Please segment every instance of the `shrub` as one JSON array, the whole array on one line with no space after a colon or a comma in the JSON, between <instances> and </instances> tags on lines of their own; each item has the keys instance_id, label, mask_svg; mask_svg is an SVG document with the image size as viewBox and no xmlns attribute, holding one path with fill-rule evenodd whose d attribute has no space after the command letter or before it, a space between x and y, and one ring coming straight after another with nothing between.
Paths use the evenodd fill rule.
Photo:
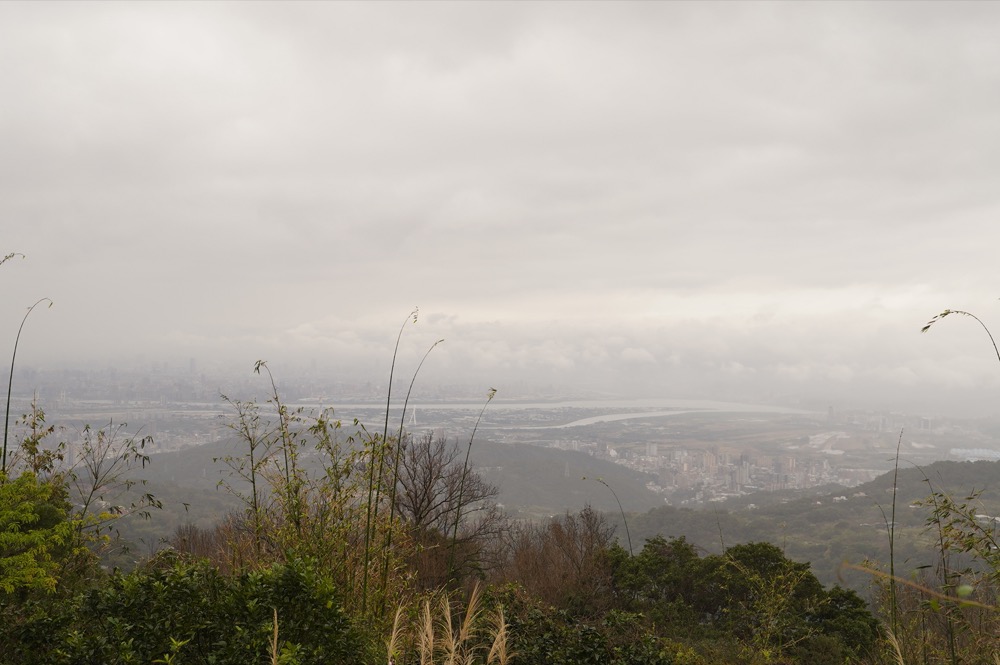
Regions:
<instances>
[{"instance_id":1,"label":"shrub","mask_svg":"<svg viewBox=\"0 0 1000 665\"><path fill-rule=\"evenodd\" d=\"M154 662L171 654L177 661L192 664L239 665L269 661L277 611L280 650L294 654L301 665L353 663L360 646L359 636L347 619L335 590L318 574L312 562L299 560L234 577L226 577L204 562L187 562L168 552L140 571L113 575L103 587L79 595L68 606L35 607L31 617L7 640L12 663L65 665L101 662L110 665Z\"/></svg>"}]
</instances>

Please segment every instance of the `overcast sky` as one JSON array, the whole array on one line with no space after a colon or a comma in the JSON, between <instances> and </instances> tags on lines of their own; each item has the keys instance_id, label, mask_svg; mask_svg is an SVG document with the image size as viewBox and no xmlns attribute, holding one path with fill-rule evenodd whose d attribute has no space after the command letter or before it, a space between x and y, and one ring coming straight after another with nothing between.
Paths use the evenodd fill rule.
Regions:
<instances>
[{"instance_id":1,"label":"overcast sky","mask_svg":"<svg viewBox=\"0 0 1000 665\"><path fill-rule=\"evenodd\" d=\"M1000 402L1000 365L983 330L971 319L949 318L923 336L919 327L943 308L971 309L1000 331L1000 5L993 3L198 3L114 3L0 3L0 251L26 254L0 267L0 344L10 346L27 306L44 296L56 303L27 320L18 365L80 367L140 360L245 366L266 358L277 374L311 364L345 374L386 373L398 327L415 305L421 316L403 335L402 364L411 369L432 341L445 338L425 364L426 380L517 390L547 384L650 395L893 404L920 398L925 407L990 414Z\"/></svg>"}]
</instances>

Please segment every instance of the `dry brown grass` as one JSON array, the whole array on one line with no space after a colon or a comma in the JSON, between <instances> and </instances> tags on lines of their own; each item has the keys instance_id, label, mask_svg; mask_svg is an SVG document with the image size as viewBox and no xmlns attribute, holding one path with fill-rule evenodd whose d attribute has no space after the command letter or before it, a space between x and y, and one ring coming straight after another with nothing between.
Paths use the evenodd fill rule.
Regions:
<instances>
[{"instance_id":1,"label":"dry brown grass","mask_svg":"<svg viewBox=\"0 0 1000 665\"><path fill-rule=\"evenodd\" d=\"M491 615L492 619L492 624L489 630L492 640L492 644L487 659L487 664L496 663L500 665L506 665L512 660L514 653L508 649L509 631L509 625L506 621L503 606L499 606Z\"/></svg>"},{"instance_id":2,"label":"dry brown grass","mask_svg":"<svg viewBox=\"0 0 1000 665\"><path fill-rule=\"evenodd\" d=\"M423 600L416 617L407 625L404 619L405 614L402 606L397 610L391 635L387 641L387 658L389 665L408 665L408 658L423 665L485 665L495 663L506 665L512 662L513 655L508 645L510 634L502 607L492 610L483 610L481 593L477 585L458 614L451 598L442 592Z\"/></svg>"},{"instance_id":3,"label":"dry brown grass","mask_svg":"<svg viewBox=\"0 0 1000 665\"><path fill-rule=\"evenodd\" d=\"M388 665L394 665L397 655L399 642L402 635L402 624L403 608L399 606L394 616L392 628L389 639L387 641L387 657Z\"/></svg>"},{"instance_id":4,"label":"dry brown grass","mask_svg":"<svg viewBox=\"0 0 1000 665\"><path fill-rule=\"evenodd\" d=\"M906 665L900 642L894 633L887 628L886 631L886 638L892 650L892 655L896 664L897 665Z\"/></svg>"}]
</instances>

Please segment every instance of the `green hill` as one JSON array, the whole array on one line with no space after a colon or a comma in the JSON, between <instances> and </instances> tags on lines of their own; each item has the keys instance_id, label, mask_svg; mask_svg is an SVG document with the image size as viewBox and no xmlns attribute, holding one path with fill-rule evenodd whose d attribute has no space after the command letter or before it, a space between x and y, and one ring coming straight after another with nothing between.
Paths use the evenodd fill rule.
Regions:
<instances>
[{"instance_id":1,"label":"green hill","mask_svg":"<svg viewBox=\"0 0 1000 665\"><path fill-rule=\"evenodd\" d=\"M839 582L861 590L871 580L865 573L845 568L843 564L859 564L868 559L878 562L888 562L888 526L892 512L893 476L891 472L855 488L824 488L824 492L748 509L749 497L738 509L729 511L724 503L713 509L681 509L665 506L631 517L629 524L633 540L637 544L655 535L682 536L706 551L720 552L722 547L744 542L767 541L782 547L791 559L810 562L817 577L825 584ZM897 483L896 508L896 568L906 573L936 561L933 539L924 529L931 509L917 504L933 491L941 491L958 498L967 496L974 490L981 490L982 513L993 515L1000 513L1000 462L938 462L923 468L900 468Z\"/></svg>"}]
</instances>

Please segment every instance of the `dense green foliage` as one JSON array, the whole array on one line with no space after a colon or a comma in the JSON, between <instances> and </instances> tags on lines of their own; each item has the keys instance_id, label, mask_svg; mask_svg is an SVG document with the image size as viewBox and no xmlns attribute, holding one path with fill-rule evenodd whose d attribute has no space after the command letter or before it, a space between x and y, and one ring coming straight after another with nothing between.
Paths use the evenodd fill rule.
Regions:
<instances>
[{"instance_id":1,"label":"dense green foliage","mask_svg":"<svg viewBox=\"0 0 1000 665\"><path fill-rule=\"evenodd\" d=\"M8 628L4 631L6 662L43 665L98 663L108 664L147 663L172 655L178 663L233 665L268 662L277 612L280 648L295 654L298 664L355 663L361 641L342 608L342 599L309 562L300 561L227 577L205 562L188 562L168 554L129 574L113 574L98 586L57 605L36 600L18 609L5 605ZM16 619L11 616L17 610L24 613Z\"/></svg>"},{"instance_id":2,"label":"dense green foliage","mask_svg":"<svg viewBox=\"0 0 1000 665\"><path fill-rule=\"evenodd\" d=\"M670 541L655 537L634 557L615 545L602 553L601 573L606 575L607 597L602 597L598 605L556 608L539 603L521 587L508 587L498 594L509 612L515 649L522 663L588 663L612 665L667 665L675 663L830 663L857 662L873 656L879 635L877 623L858 594L838 587L825 591L805 565L789 561L776 547L762 542L730 547L724 555L701 556L683 539Z\"/></svg>"},{"instance_id":3,"label":"dense green foliage","mask_svg":"<svg viewBox=\"0 0 1000 665\"><path fill-rule=\"evenodd\" d=\"M53 591L57 584L60 565L59 556L70 544L72 535L68 515L69 508L63 488L55 484L41 481L31 472L24 472L12 481L0 476L0 594L14 594L20 591L32 590Z\"/></svg>"}]
</instances>

